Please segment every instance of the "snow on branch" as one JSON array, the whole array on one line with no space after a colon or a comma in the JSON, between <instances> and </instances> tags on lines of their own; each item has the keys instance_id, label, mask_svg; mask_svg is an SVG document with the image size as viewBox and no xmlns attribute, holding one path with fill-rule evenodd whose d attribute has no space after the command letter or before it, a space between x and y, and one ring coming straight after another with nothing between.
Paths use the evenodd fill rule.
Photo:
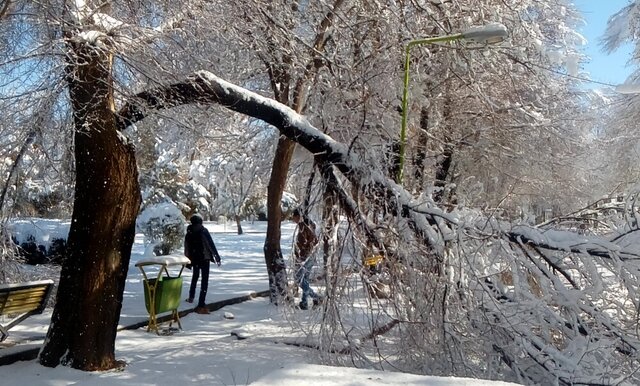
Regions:
<instances>
[{"instance_id":1,"label":"snow on branch","mask_svg":"<svg viewBox=\"0 0 640 386\"><path fill-rule=\"evenodd\" d=\"M602 40L602 47L607 53L611 53L624 44L632 40L634 33L634 25L633 21L639 11L638 5L634 2L632 2L615 14L609 18L603 39Z\"/></svg>"},{"instance_id":2,"label":"snow on branch","mask_svg":"<svg viewBox=\"0 0 640 386\"><path fill-rule=\"evenodd\" d=\"M347 147L343 144L337 142L314 127L303 117L290 108L271 99L267 98L221 79L209 72L200 71L183 82L137 94L133 102L123 107L120 112L119 126L121 130L147 116L147 111L165 109L186 104L219 104L229 109L264 121L279 129L283 134L302 145L314 154L329 157L333 157L336 163L347 163Z\"/></svg>"},{"instance_id":3,"label":"snow on branch","mask_svg":"<svg viewBox=\"0 0 640 386\"><path fill-rule=\"evenodd\" d=\"M160 110L186 104L219 104L231 110L265 121L278 129L281 133L302 146L317 157L321 162L333 165L348 178L363 183L367 183L383 192L384 196L394 199L397 213L409 219L416 230L436 251L442 252L444 245L442 234L434 229L431 225L444 219L454 223L458 221L439 208L429 199L424 199L420 202L416 202L409 192L389 178L363 164L358 154L351 152L348 146L335 140L310 124L307 119L290 108L282 104L224 80L207 71L199 71L185 81L160 88L142 92L136 95L134 99L122 108L119 115L119 129L122 130L145 117L150 110ZM440 217L438 221L434 220L434 216Z\"/></svg>"},{"instance_id":4,"label":"snow on branch","mask_svg":"<svg viewBox=\"0 0 640 386\"><path fill-rule=\"evenodd\" d=\"M137 43L151 40L179 28L186 18L189 12L189 6L185 7L184 11L152 28L139 26L122 21L104 12L108 12L109 6L107 1L94 6L85 0L75 0L70 3L69 21L80 32L73 32L74 40L78 42L84 42L94 45L101 45L101 49L108 46L115 47L118 52L123 52L135 49Z\"/></svg>"},{"instance_id":5,"label":"snow on branch","mask_svg":"<svg viewBox=\"0 0 640 386\"><path fill-rule=\"evenodd\" d=\"M508 239L517 243L531 244L541 248L552 250L569 252L581 254L586 254L603 258L626 260L635 260L640 259L640 255L631 251L622 248L616 244L599 237L579 235L573 232L557 230L541 230L537 228L526 226L516 226L509 232L504 233Z\"/></svg>"},{"instance_id":6,"label":"snow on branch","mask_svg":"<svg viewBox=\"0 0 640 386\"><path fill-rule=\"evenodd\" d=\"M184 81L160 88L139 93L121 109L119 116L119 129L123 130L130 125L144 118L152 110L166 109L185 104L219 104L229 109L264 121L275 127L284 135L304 147L317 157L320 161L334 166L353 182L366 183L378 190L394 208L396 213L408 219L415 232L439 254L443 253L445 239L452 225L460 225L457 218L439 208L428 197L418 201L405 189L383 174L364 165L359 156L346 145L335 140L310 124L307 119L290 108L276 101L226 81L207 71L199 71ZM517 226L504 233L511 242L530 244L549 250L563 251L621 260L634 260L640 258L639 254L622 248L618 245L601 238L582 236L572 232L552 230L543 231L537 228L522 226Z\"/></svg>"}]
</instances>

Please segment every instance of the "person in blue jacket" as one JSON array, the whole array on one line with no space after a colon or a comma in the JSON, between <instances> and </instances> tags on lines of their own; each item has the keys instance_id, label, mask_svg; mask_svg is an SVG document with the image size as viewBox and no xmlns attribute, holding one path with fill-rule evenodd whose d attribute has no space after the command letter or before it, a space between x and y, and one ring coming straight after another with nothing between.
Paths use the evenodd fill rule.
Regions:
<instances>
[{"instance_id":1,"label":"person in blue jacket","mask_svg":"<svg viewBox=\"0 0 640 386\"><path fill-rule=\"evenodd\" d=\"M193 302L199 277L201 276L201 280L199 297L195 312L199 314L210 314L205 302L208 285L210 262L214 260L219 267L221 264L221 259L211 236L207 228L203 226L203 218L198 214L194 214L190 219L191 224L187 228L184 244L184 254L190 260L193 270L188 299L185 300L189 303Z\"/></svg>"}]
</instances>

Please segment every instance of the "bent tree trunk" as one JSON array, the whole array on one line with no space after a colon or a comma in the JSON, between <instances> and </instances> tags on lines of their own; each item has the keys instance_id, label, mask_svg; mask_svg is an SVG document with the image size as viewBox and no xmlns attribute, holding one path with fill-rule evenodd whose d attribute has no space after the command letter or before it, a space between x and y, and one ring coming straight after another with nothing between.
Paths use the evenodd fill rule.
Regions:
<instances>
[{"instance_id":1,"label":"bent tree trunk","mask_svg":"<svg viewBox=\"0 0 640 386\"><path fill-rule=\"evenodd\" d=\"M103 51L96 50L88 44L79 43L70 47L74 55L69 60L69 92L74 115L76 176L75 199L67 250L64 257L56 303L47 337L39 358L42 365L54 367L62 363L81 370L105 370L119 366L115 358L115 341L126 276L135 234L135 221L141 201L134 150L118 133L114 106L112 82L112 57Z\"/></svg>"}]
</instances>

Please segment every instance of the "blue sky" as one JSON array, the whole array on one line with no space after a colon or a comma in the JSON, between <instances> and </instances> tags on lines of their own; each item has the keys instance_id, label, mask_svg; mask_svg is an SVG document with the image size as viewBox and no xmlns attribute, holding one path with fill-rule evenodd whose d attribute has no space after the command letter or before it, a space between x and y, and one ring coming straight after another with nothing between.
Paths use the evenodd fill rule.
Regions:
<instances>
[{"instance_id":1,"label":"blue sky","mask_svg":"<svg viewBox=\"0 0 640 386\"><path fill-rule=\"evenodd\" d=\"M585 19L586 25L579 29L583 36L588 40L588 44L585 48L585 53L591 57L591 61L584 64L583 69L590 73L590 77L594 80L607 83L618 84L622 84L633 69L626 65L631 56L631 45L623 47L609 55L602 52L599 44L601 37L605 31L607 20L615 13L622 9L625 5L629 3L629 0L575 0L574 3L582 12ZM595 83L593 87L599 87Z\"/></svg>"}]
</instances>

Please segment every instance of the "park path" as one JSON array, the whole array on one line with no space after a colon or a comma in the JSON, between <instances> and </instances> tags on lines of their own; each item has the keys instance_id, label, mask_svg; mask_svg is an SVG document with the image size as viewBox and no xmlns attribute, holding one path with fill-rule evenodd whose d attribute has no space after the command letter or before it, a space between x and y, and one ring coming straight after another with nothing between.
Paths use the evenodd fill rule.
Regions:
<instances>
[{"instance_id":1,"label":"park path","mask_svg":"<svg viewBox=\"0 0 640 386\"><path fill-rule=\"evenodd\" d=\"M265 266L263 249L266 227L266 223L261 222L242 224L247 231L242 235L236 235L235 227L231 228L223 224L205 222L205 226L211 231L218 250L222 258L222 267L212 265L207 298L208 308L213 311L229 305L246 301L257 297L268 296L268 279ZM123 304L119 324L119 331L145 328L148 318L144 303L143 276L141 271L135 266L136 262L144 257L145 248L142 235L138 234L134 244L123 299ZM34 357L46 334L51 316L51 309L47 309L43 314L30 317L11 330L9 337L0 348L0 365L9 363L17 355L22 360ZM294 224L284 222L283 227L282 249L285 256L289 255ZM192 270L185 269L182 273L183 281L182 297L186 299L191 279ZM193 305L183 301L179 307L181 318L193 312ZM158 276L153 270L146 273L150 277ZM177 275L180 269L170 269L172 275ZM181 256L182 251L178 250L171 255Z\"/></svg>"}]
</instances>

